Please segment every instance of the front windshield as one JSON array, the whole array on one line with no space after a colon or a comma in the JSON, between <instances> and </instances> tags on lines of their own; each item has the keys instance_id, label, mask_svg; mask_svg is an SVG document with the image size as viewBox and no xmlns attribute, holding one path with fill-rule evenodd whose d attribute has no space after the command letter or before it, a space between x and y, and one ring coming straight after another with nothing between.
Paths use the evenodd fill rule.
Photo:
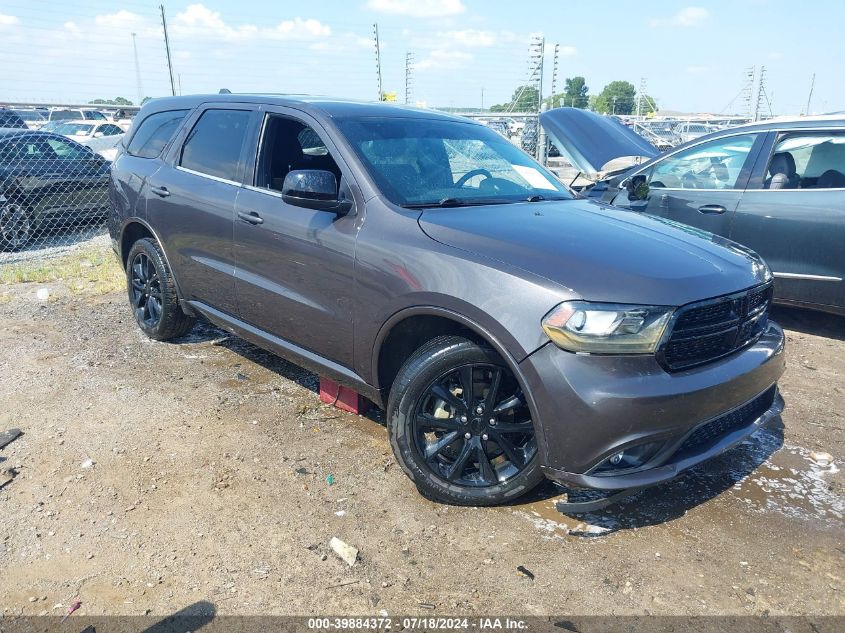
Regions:
<instances>
[{"instance_id":1,"label":"front windshield","mask_svg":"<svg viewBox=\"0 0 845 633\"><path fill-rule=\"evenodd\" d=\"M77 123L63 123L55 126L52 131L59 134L73 136L73 135L84 136L90 135L93 129L93 125Z\"/></svg>"},{"instance_id":2,"label":"front windshield","mask_svg":"<svg viewBox=\"0 0 845 633\"><path fill-rule=\"evenodd\" d=\"M339 126L367 167L379 187L389 200L403 206L412 206L502 203L529 200L571 199L572 195L553 175L496 132L478 124L444 120L413 118L358 118L340 121Z\"/></svg>"}]
</instances>

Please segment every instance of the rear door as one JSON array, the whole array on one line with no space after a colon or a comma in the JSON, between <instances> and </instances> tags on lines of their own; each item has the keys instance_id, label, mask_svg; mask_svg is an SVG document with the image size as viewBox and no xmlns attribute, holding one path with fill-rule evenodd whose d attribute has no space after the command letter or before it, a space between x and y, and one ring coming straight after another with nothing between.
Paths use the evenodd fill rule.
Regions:
<instances>
[{"instance_id":1,"label":"rear door","mask_svg":"<svg viewBox=\"0 0 845 633\"><path fill-rule=\"evenodd\" d=\"M142 193L150 176L160 169L162 163L158 159L170 142L189 111L185 109L153 113L140 120L130 135L124 139L124 149L117 156L111 167L111 202L117 217L121 218L138 217L146 220L146 201Z\"/></svg>"},{"instance_id":2,"label":"rear door","mask_svg":"<svg viewBox=\"0 0 845 633\"><path fill-rule=\"evenodd\" d=\"M777 299L793 302L845 308L845 172L845 129L811 131L783 131L772 134L767 149L758 159L750 184L737 209L730 237L754 249L767 261L775 277L775 295ZM795 174L788 174L784 188L771 188L772 160L777 154L781 165L794 163Z\"/></svg>"},{"instance_id":3,"label":"rear door","mask_svg":"<svg viewBox=\"0 0 845 633\"><path fill-rule=\"evenodd\" d=\"M653 164L646 172L649 185L648 200L644 212L667 218L723 236L728 236L734 213L750 175L751 168L764 140L765 133L736 133L709 140L678 151Z\"/></svg>"},{"instance_id":4,"label":"rear door","mask_svg":"<svg viewBox=\"0 0 845 633\"><path fill-rule=\"evenodd\" d=\"M236 313L234 289L234 261L232 256L233 206L240 190L243 171L245 142L254 114L252 105L227 104L202 106L193 115L172 145L161 168L149 177L146 189L147 215L150 223L158 232L183 297L204 303L232 315Z\"/></svg>"}]
</instances>

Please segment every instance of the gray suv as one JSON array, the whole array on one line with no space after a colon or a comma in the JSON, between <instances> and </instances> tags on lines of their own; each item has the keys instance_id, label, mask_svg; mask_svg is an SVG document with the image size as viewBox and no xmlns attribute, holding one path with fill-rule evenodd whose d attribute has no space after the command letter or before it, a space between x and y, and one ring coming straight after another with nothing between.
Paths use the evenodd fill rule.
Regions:
<instances>
[{"instance_id":1,"label":"gray suv","mask_svg":"<svg viewBox=\"0 0 845 633\"><path fill-rule=\"evenodd\" d=\"M465 119L395 106L313 98L228 94L157 99L142 107L111 169L111 241L127 273L129 299L139 327L151 338L166 341L186 334L198 316L354 390L386 409L387 424L396 459L423 494L449 503L485 505L507 502L534 488L545 476L575 486L621 491L665 481L738 443L783 409L776 383L784 370L784 333L767 318L773 283L768 267L755 253L726 239L673 222L577 198L549 172L494 131Z\"/></svg>"}]
</instances>

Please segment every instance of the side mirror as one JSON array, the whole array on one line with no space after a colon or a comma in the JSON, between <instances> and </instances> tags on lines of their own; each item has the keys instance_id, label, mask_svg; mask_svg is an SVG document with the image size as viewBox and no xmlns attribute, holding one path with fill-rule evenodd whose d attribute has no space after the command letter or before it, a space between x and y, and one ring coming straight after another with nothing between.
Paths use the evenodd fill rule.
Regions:
<instances>
[{"instance_id":1,"label":"side mirror","mask_svg":"<svg viewBox=\"0 0 845 633\"><path fill-rule=\"evenodd\" d=\"M628 200L632 202L637 201L647 201L649 190L649 186L645 175L640 174L632 177L625 181L624 186L628 193Z\"/></svg>"},{"instance_id":2,"label":"side mirror","mask_svg":"<svg viewBox=\"0 0 845 633\"><path fill-rule=\"evenodd\" d=\"M290 205L313 209L333 212L339 215L346 215L351 210L353 205L351 200L338 197L338 185L336 175L330 171L320 170L293 170L285 176L282 189L282 200Z\"/></svg>"}]
</instances>

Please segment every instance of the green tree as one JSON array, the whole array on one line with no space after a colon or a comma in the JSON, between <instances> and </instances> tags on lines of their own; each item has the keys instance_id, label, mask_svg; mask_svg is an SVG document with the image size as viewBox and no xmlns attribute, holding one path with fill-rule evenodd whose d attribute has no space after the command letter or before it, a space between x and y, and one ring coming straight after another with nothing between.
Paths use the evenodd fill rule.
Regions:
<instances>
[{"instance_id":1,"label":"green tree","mask_svg":"<svg viewBox=\"0 0 845 633\"><path fill-rule=\"evenodd\" d=\"M640 115L647 115L652 112L657 112L658 108L656 100L648 94L642 94L644 95L639 95L635 101L635 105L633 110L635 113L637 109L636 102L639 101L640 105Z\"/></svg>"},{"instance_id":2,"label":"green tree","mask_svg":"<svg viewBox=\"0 0 845 633\"><path fill-rule=\"evenodd\" d=\"M538 89L534 86L528 85L523 85L514 90L511 100L507 103L494 105L489 109L493 112L534 112L537 110L539 97Z\"/></svg>"},{"instance_id":3,"label":"green tree","mask_svg":"<svg viewBox=\"0 0 845 633\"><path fill-rule=\"evenodd\" d=\"M89 101L89 104L104 105L109 105L132 106L133 102L123 97L117 97L114 99L104 99L100 98Z\"/></svg>"},{"instance_id":4,"label":"green tree","mask_svg":"<svg viewBox=\"0 0 845 633\"><path fill-rule=\"evenodd\" d=\"M147 96L143 98L140 105L143 105L152 99L152 97Z\"/></svg>"},{"instance_id":5,"label":"green tree","mask_svg":"<svg viewBox=\"0 0 845 633\"><path fill-rule=\"evenodd\" d=\"M594 109L598 112L608 114L630 114L635 108L635 101L636 89L632 83L626 81L618 80L606 85L596 99Z\"/></svg>"},{"instance_id":6,"label":"green tree","mask_svg":"<svg viewBox=\"0 0 845 633\"><path fill-rule=\"evenodd\" d=\"M562 105L579 108L586 108L588 104L588 87L585 82L585 78L581 76L577 76L565 79L565 90L563 94L563 101Z\"/></svg>"}]
</instances>

